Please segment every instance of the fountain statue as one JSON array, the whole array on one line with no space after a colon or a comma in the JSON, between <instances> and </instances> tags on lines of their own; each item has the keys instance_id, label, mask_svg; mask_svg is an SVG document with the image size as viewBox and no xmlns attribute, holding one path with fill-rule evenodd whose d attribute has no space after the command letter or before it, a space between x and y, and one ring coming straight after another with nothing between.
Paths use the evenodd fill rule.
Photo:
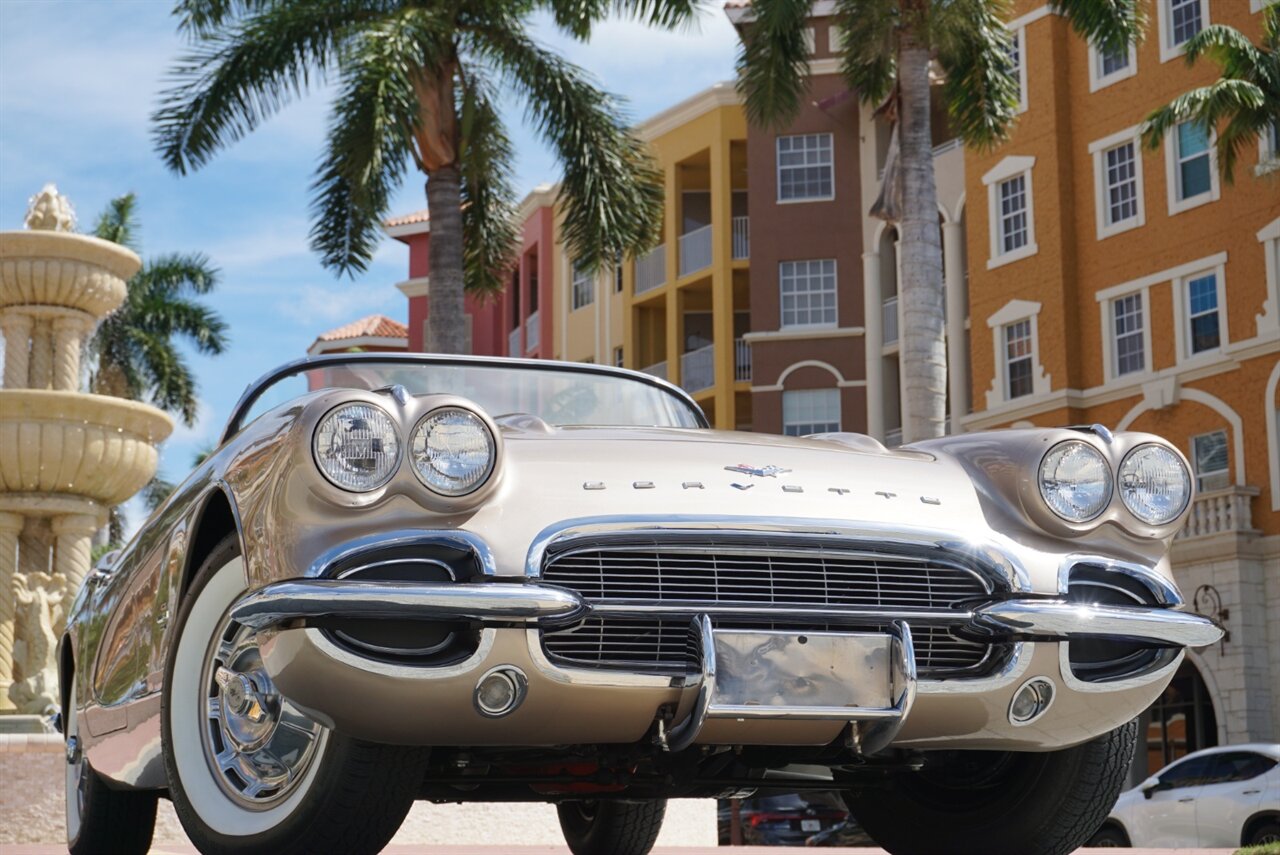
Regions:
<instances>
[{"instance_id":1,"label":"fountain statue","mask_svg":"<svg viewBox=\"0 0 1280 855\"><path fill-rule=\"evenodd\" d=\"M173 421L158 409L138 402L82 392L81 351L99 321L124 303L128 281L142 265L136 254L120 245L74 232L75 215L67 199L49 184L30 201L23 231L0 231L0 328L4 341L3 387L0 391L0 711L45 715L58 706L56 650L67 612L89 570L92 537L107 521L109 509L131 497L154 476L158 461L157 444L171 434Z\"/></svg>"}]
</instances>

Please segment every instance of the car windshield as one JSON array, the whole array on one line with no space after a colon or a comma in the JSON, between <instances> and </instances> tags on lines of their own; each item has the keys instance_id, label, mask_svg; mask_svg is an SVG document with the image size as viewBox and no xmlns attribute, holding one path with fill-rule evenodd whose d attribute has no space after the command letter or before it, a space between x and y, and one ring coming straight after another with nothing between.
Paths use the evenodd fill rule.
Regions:
<instances>
[{"instance_id":1,"label":"car windshield","mask_svg":"<svg viewBox=\"0 0 1280 855\"><path fill-rule=\"evenodd\" d=\"M403 386L409 394L454 394L473 401L495 418L527 413L555 426L650 426L692 428L706 425L696 406L665 386L647 378L589 367L550 363L538 364L425 356L372 358L350 356L313 360L288 366L248 390L227 427L228 437L266 411L312 391L328 388L372 390L394 385Z\"/></svg>"}]
</instances>

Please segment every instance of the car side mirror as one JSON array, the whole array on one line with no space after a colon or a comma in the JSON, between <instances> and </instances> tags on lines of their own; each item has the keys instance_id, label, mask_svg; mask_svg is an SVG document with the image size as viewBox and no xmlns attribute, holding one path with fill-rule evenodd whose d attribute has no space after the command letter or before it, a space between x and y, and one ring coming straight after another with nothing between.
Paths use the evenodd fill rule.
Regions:
<instances>
[{"instance_id":1,"label":"car side mirror","mask_svg":"<svg viewBox=\"0 0 1280 855\"><path fill-rule=\"evenodd\" d=\"M1145 799L1151 799L1155 793L1166 789L1157 777L1153 776L1142 783L1140 787Z\"/></svg>"}]
</instances>

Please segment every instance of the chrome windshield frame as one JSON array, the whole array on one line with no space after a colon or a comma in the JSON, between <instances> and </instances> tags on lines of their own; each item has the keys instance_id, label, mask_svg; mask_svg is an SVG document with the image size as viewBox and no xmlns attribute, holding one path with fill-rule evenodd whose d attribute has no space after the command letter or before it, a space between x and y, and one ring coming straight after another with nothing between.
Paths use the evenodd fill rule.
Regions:
<instances>
[{"instance_id":1,"label":"chrome windshield frame","mask_svg":"<svg viewBox=\"0 0 1280 855\"><path fill-rule=\"evenodd\" d=\"M410 365L485 366L518 370L534 370L601 375L639 382L658 389L676 398L693 413L698 428L708 429L711 425L700 407L689 393L669 382L645 373L606 365L535 359L395 352L324 354L305 357L281 365L249 384L235 405L219 441L220 445L238 433L249 410L272 385L291 375L298 375L314 369L336 365L384 362Z\"/></svg>"}]
</instances>

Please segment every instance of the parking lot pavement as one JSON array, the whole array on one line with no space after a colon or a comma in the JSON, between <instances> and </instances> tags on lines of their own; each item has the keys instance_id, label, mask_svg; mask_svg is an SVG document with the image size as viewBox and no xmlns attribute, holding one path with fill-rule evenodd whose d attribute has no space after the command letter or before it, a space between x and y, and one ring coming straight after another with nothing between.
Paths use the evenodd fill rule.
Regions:
<instances>
[{"instance_id":1,"label":"parking lot pavement","mask_svg":"<svg viewBox=\"0 0 1280 855\"><path fill-rule=\"evenodd\" d=\"M885 855L884 850L873 848L824 848L820 849L767 847L658 847L653 850L653 855L777 855L821 852L827 855ZM567 848L552 846L442 846L394 845L384 851L389 855L569 855ZM66 850L64 846L42 845L0 845L0 855L63 855ZM1232 855L1232 849L1128 849L1126 855ZM166 844L152 849L150 855L195 855L196 851L191 845ZM1102 849L1080 849L1075 855L1104 855L1111 850Z\"/></svg>"}]
</instances>

